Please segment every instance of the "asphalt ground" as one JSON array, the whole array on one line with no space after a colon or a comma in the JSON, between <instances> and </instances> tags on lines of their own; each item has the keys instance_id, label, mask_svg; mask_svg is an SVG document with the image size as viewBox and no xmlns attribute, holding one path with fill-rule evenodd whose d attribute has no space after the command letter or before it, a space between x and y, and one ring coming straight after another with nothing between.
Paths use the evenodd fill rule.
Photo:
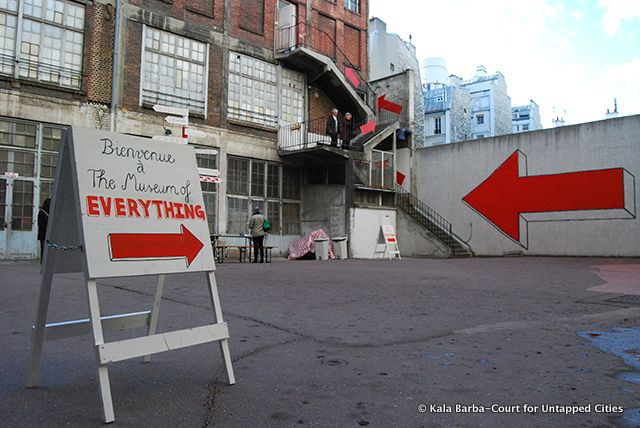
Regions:
<instances>
[{"instance_id":1,"label":"asphalt ground","mask_svg":"<svg viewBox=\"0 0 640 428\"><path fill-rule=\"evenodd\" d=\"M135 358L109 366L116 421L112 426L133 427L598 427L638 425L635 408L640 407L640 386L619 377L635 370L616 355L594 346L584 335L640 326L640 305L609 301L618 295L588 290L606 283L598 274L598 265L639 265L640 259L550 258L510 258L299 261L276 259L270 264L225 263L217 266L216 274L225 319L228 323L236 385L227 385L218 345L211 343L155 355L148 365ZM35 316L40 276L38 262L0 262L0 427L85 427L102 425L102 412L91 336L45 342L39 388L24 388L30 352L30 332ZM204 274L168 275L159 320L160 332L212 323ZM100 302L103 315L151 309L155 277L99 279ZM87 291L80 274L64 274L55 276L48 322L88 317ZM140 330L108 335L107 340L145 334Z\"/></svg>"}]
</instances>

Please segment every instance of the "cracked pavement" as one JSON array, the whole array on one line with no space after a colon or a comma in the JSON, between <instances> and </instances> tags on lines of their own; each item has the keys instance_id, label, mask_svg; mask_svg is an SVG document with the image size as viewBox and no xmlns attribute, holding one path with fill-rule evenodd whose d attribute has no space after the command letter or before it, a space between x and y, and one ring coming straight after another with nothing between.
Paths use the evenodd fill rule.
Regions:
<instances>
[{"instance_id":1,"label":"cracked pavement","mask_svg":"<svg viewBox=\"0 0 640 428\"><path fill-rule=\"evenodd\" d=\"M147 365L138 358L108 365L117 426L129 427L158 426L219 427L302 427L563 426L624 426L622 414L594 412L571 415L537 412L495 412L473 413L437 412L430 405L575 405L609 403L629 409L639 406L640 387L616 377L631 370L620 358L597 349L579 336L577 332L640 326L640 306L607 301L615 295L587 290L604 283L596 267L605 264L640 264L639 259L554 258L530 257L436 260L422 259L321 261L288 261L276 258L272 264L227 263L217 266L216 276L225 320L228 324L236 385L227 385L218 345L211 343L154 355ZM45 342L38 389L24 388L30 349L30 327L35 318L39 277L38 262L0 262L0 412L3 426L100 426L102 413L91 336ZM213 322L204 274L167 275L158 326L159 333ZM98 279L102 315L151 309L156 277ZM79 274L61 274L54 279L48 322L88 317L87 292ZM143 328L130 332L105 335L108 341L145 334ZM417 411L420 403L429 406L424 414Z\"/></svg>"}]
</instances>

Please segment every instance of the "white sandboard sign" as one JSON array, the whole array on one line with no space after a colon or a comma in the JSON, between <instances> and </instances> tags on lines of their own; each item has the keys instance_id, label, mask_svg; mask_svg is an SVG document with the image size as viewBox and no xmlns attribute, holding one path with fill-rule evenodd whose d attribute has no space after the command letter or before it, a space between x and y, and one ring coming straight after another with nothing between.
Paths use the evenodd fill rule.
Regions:
<instances>
[{"instance_id":1,"label":"white sandboard sign","mask_svg":"<svg viewBox=\"0 0 640 428\"><path fill-rule=\"evenodd\" d=\"M401 258L396 235L393 225L381 225L381 230L385 244L384 249L384 254L391 259L394 255L395 256L400 259Z\"/></svg>"},{"instance_id":2,"label":"white sandboard sign","mask_svg":"<svg viewBox=\"0 0 640 428\"><path fill-rule=\"evenodd\" d=\"M210 242L210 238L194 152L192 147L86 129L73 128L73 156L75 161L85 243L89 277L103 277L214 270L211 246L203 244Z\"/></svg>"},{"instance_id":3,"label":"white sandboard sign","mask_svg":"<svg viewBox=\"0 0 640 428\"><path fill-rule=\"evenodd\" d=\"M63 138L46 239L38 312L34 332L28 387L36 387L43 340L93 333L105 422L111 422L115 419L106 364L143 356L147 362L152 354L218 340L230 385L235 382L228 344L229 330L223 318L214 274L215 266L194 150L191 146L74 127ZM205 271L215 323L156 335L159 308L166 274ZM106 317L100 315L96 278L158 274L158 281L152 310ZM85 272L91 319L46 324L49 297L54 273ZM111 342L105 342L103 331L119 330L145 326L149 335Z\"/></svg>"}]
</instances>

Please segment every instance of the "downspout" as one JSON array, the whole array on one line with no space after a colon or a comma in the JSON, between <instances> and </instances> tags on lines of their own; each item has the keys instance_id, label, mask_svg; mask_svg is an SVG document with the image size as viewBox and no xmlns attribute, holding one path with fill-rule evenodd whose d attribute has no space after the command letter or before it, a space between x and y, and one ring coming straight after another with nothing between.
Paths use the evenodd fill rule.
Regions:
<instances>
[{"instance_id":1,"label":"downspout","mask_svg":"<svg viewBox=\"0 0 640 428\"><path fill-rule=\"evenodd\" d=\"M116 7L115 16L114 46L112 70L111 104L110 109L111 116L110 127L110 132L115 132L116 96L116 90L118 73L119 51L120 22L120 0L115 0Z\"/></svg>"}]
</instances>

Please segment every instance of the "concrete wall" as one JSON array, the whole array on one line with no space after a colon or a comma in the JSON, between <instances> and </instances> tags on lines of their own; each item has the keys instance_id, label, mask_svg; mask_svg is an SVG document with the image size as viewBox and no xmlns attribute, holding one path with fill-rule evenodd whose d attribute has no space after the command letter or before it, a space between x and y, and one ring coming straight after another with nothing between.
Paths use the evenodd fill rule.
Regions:
<instances>
[{"instance_id":1,"label":"concrete wall","mask_svg":"<svg viewBox=\"0 0 640 428\"><path fill-rule=\"evenodd\" d=\"M302 188L301 229L302 235L315 230L322 229L331 237L346 235L346 206L345 187L338 185L304 185Z\"/></svg>"},{"instance_id":2,"label":"concrete wall","mask_svg":"<svg viewBox=\"0 0 640 428\"><path fill-rule=\"evenodd\" d=\"M349 256L353 258L362 258L369 259L382 257L382 252L376 253L376 250L380 250L384 245L380 225L392 225L397 231L396 222L396 211L393 209L381 209L355 208L351 210L351 230L349 244ZM402 241L399 244L402 255Z\"/></svg>"},{"instance_id":3,"label":"concrete wall","mask_svg":"<svg viewBox=\"0 0 640 428\"><path fill-rule=\"evenodd\" d=\"M397 210L396 220L397 224L397 237L399 245L399 249L402 256L413 257L421 257L444 258L449 257L451 252L449 248L430 234L426 229L421 226L402 210Z\"/></svg>"},{"instance_id":4,"label":"concrete wall","mask_svg":"<svg viewBox=\"0 0 640 428\"><path fill-rule=\"evenodd\" d=\"M471 235L469 243L477 255L499 255L516 252L532 255L598 256L640 256L640 222L637 218L636 204L638 183L635 177L640 177L640 115L596 122L420 149L416 153L418 197L452 223L454 231L465 240ZM500 174L491 175L501 166L512 169L510 174L531 177L499 190L490 190L481 197L466 196L483 182L488 186L505 177ZM579 177L562 174L615 168L620 173L618 178L593 179L592 172ZM524 211L556 211L556 213L523 214L518 220L518 206L528 206ZM484 204L482 216L463 201L465 197L467 202ZM625 209L596 209L603 199L614 208L625 204ZM540 186L541 180L533 177L545 175L551 186ZM577 206L561 208L556 206L571 203ZM610 202L619 194L619 200ZM494 224L485 218L492 217Z\"/></svg>"}]
</instances>

